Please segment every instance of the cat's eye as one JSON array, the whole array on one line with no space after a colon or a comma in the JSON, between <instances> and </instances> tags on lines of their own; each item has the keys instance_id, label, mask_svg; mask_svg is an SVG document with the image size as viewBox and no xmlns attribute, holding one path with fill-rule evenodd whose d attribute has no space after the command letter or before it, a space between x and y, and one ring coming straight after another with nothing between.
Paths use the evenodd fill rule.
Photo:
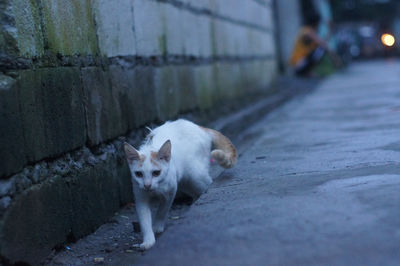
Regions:
<instances>
[{"instance_id":1,"label":"cat's eye","mask_svg":"<svg viewBox=\"0 0 400 266\"><path fill-rule=\"evenodd\" d=\"M136 171L134 172L137 177L143 177L143 172L139 171Z\"/></svg>"},{"instance_id":2,"label":"cat's eye","mask_svg":"<svg viewBox=\"0 0 400 266\"><path fill-rule=\"evenodd\" d=\"M161 171L160 170L156 170L152 172L153 177L158 177L160 175Z\"/></svg>"}]
</instances>

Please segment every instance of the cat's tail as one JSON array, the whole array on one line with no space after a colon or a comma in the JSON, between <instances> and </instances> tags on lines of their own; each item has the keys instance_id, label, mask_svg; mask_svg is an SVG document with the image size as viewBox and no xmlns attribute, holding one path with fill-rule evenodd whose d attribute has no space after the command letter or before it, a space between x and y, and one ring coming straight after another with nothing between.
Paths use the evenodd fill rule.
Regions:
<instances>
[{"instance_id":1,"label":"cat's tail","mask_svg":"<svg viewBox=\"0 0 400 266\"><path fill-rule=\"evenodd\" d=\"M219 132L215 130L207 128L202 128L212 137L212 141L213 149L211 152L211 156L223 167L226 168L230 168L234 166L236 164L237 160L237 152L235 147L229 139L225 136Z\"/></svg>"}]
</instances>

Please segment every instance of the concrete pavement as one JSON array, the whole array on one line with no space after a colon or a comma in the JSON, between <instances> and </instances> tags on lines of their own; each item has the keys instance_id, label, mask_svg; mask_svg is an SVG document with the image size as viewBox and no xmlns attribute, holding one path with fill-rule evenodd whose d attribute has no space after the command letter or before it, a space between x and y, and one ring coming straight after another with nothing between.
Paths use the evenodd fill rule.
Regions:
<instances>
[{"instance_id":1,"label":"concrete pavement","mask_svg":"<svg viewBox=\"0 0 400 266\"><path fill-rule=\"evenodd\" d=\"M180 219L158 238L156 246L136 261L140 265L389 265L400 265L400 63L395 61L381 61L355 64L345 71L325 80L313 94L292 101L263 119L246 131L249 136L258 136L241 155L236 168L223 172L208 191Z\"/></svg>"}]
</instances>

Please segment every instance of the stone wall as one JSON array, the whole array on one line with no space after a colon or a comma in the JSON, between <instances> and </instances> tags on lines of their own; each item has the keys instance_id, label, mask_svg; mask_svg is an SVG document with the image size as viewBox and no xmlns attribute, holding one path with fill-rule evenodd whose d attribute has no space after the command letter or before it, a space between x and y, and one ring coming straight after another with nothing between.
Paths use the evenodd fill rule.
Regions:
<instances>
[{"instance_id":1,"label":"stone wall","mask_svg":"<svg viewBox=\"0 0 400 266\"><path fill-rule=\"evenodd\" d=\"M276 2L277 24L277 30L283 34L278 34L279 44L279 49L280 66L283 70L288 71L288 65L296 39L302 24L301 17L301 2L298 0L280 0Z\"/></svg>"},{"instance_id":2,"label":"stone wall","mask_svg":"<svg viewBox=\"0 0 400 266\"><path fill-rule=\"evenodd\" d=\"M56 0L5 0L0 2L0 254L2 261L13 263L20 261L37 264L57 245L77 239L93 231L123 205L133 200L129 174L121 149L121 141L126 139L136 144L145 134L144 126L176 118L182 113L211 110L222 103L227 103L253 94L268 93L268 86L276 73L273 9L270 0L83 0L60 1Z\"/></svg>"}]
</instances>

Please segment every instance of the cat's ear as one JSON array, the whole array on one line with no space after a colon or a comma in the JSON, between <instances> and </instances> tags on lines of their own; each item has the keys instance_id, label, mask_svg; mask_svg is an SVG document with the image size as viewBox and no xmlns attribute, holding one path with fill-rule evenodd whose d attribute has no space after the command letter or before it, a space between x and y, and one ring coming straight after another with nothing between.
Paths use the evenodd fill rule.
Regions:
<instances>
[{"instance_id":1,"label":"cat's ear","mask_svg":"<svg viewBox=\"0 0 400 266\"><path fill-rule=\"evenodd\" d=\"M124 142L124 148L127 160L129 160L128 161L130 165L133 161L137 161L140 160L140 156L138 151L132 146L126 142Z\"/></svg>"},{"instance_id":2,"label":"cat's ear","mask_svg":"<svg viewBox=\"0 0 400 266\"><path fill-rule=\"evenodd\" d=\"M170 140L167 140L161 147L158 152L157 157L160 160L166 160L164 161L169 162L171 158L171 144Z\"/></svg>"}]
</instances>

